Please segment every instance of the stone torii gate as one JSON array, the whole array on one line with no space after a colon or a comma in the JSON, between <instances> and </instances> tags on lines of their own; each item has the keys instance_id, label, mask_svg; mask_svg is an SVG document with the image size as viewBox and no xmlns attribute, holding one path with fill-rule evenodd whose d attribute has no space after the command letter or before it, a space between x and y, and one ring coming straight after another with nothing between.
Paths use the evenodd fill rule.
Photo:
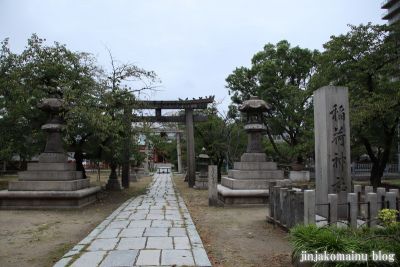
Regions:
<instances>
[{"instance_id":1,"label":"stone torii gate","mask_svg":"<svg viewBox=\"0 0 400 267\"><path fill-rule=\"evenodd\" d=\"M195 184L195 160L194 137L194 122L206 121L208 117L201 115L194 115L193 111L196 109L206 109L209 104L214 102L214 96L210 96L208 97L189 100L187 99L183 100L161 101L138 101L135 103L137 109L155 109L155 116L136 116L131 120L134 122L161 122L159 123L169 122L185 123L186 128L187 150L187 158L188 180L189 187L193 187ZM162 109L174 109L178 110L181 109L185 110L185 114L181 116L162 116Z\"/></svg>"}]
</instances>

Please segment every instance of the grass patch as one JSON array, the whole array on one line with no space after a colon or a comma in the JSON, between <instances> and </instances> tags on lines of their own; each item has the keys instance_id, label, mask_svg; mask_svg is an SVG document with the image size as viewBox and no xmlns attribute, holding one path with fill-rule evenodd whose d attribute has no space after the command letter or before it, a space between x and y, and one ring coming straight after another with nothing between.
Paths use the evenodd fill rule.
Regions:
<instances>
[{"instance_id":1,"label":"grass patch","mask_svg":"<svg viewBox=\"0 0 400 267\"><path fill-rule=\"evenodd\" d=\"M386 228L360 228L356 229L348 228L340 228L332 226L319 228L314 225L299 225L291 229L290 234L290 240L294 248L292 256L294 261L298 261L301 257L302 252L313 253L323 253L325 252L334 254L339 253L349 254L353 253L366 253L369 257L368 262L319 262L314 264L314 266L393 266L399 266L400 246L400 223ZM396 255L394 263L373 261L371 257L372 251L386 253L393 253Z\"/></svg>"}]
</instances>

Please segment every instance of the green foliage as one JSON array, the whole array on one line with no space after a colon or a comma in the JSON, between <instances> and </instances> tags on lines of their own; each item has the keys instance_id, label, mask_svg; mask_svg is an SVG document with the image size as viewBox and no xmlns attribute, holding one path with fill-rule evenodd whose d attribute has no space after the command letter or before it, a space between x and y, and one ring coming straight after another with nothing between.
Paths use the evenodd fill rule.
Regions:
<instances>
[{"instance_id":1,"label":"green foliage","mask_svg":"<svg viewBox=\"0 0 400 267\"><path fill-rule=\"evenodd\" d=\"M390 156L393 143L396 137L396 129L399 121L400 107L400 79L398 79L398 66L400 65L398 49L399 25L391 27L384 25L368 25L351 26L348 33L337 36L332 36L330 41L323 45L325 50L318 59L318 74L314 75L312 83L314 88L329 84L348 87L350 95L350 106L351 130L353 146L363 146L374 164L373 170L371 174L371 183L375 186L379 185L383 171Z\"/></svg>"},{"instance_id":2,"label":"green foliage","mask_svg":"<svg viewBox=\"0 0 400 267\"><path fill-rule=\"evenodd\" d=\"M251 68L242 67L236 68L232 74L227 77L227 87L232 98L233 105L239 105L251 95L259 96L267 102L271 104L272 108L267 114L267 123L269 139L276 153L283 161L291 161L295 159L301 161L304 156L311 153L313 146L312 138L313 116L313 110L311 98L312 92L309 85L311 78L315 71L316 64L315 59L318 55L318 51L312 51L298 47L292 47L287 41L283 40L274 45L269 43L265 45L263 50L255 54L252 59L252 64ZM295 151L292 155L281 152L275 142L272 136L280 136ZM238 114L236 108L230 108L229 115L234 116Z\"/></svg>"},{"instance_id":3,"label":"green foliage","mask_svg":"<svg viewBox=\"0 0 400 267\"><path fill-rule=\"evenodd\" d=\"M378 217L386 227L394 225L399 223L396 220L399 213L399 211L392 209L383 209L379 211Z\"/></svg>"},{"instance_id":4,"label":"green foliage","mask_svg":"<svg viewBox=\"0 0 400 267\"><path fill-rule=\"evenodd\" d=\"M395 262L391 264L380 261L372 261L370 257L368 262L319 262L314 265L317 266L396 266L399 264L400 246L400 224L396 224L385 228L362 228L354 229L350 228L326 227L319 228L314 225L299 225L291 229L290 234L290 241L293 246L293 259L300 259L303 251L310 253L323 253L325 250L328 253L365 253L370 256L374 250L376 252L381 251L384 253L395 253L396 257Z\"/></svg>"},{"instance_id":5,"label":"green foliage","mask_svg":"<svg viewBox=\"0 0 400 267\"><path fill-rule=\"evenodd\" d=\"M130 114L135 101L134 93L150 89L158 80L154 72L144 70L132 64L116 64L110 53L112 69L109 74L97 66L94 58L89 53L72 52L63 45L56 42L52 45L46 45L44 40L33 34L24 50L19 54L15 54L10 51L7 38L1 43L0 58L0 160L8 160L15 154L20 155L22 159L27 159L41 152L44 146L45 136L39 127L47 121L46 115L37 108L39 101L46 97L53 97L62 98L65 103L65 110L63 116L65 123L65 131L64 138L68 147L67 151L75 151L75 157L78 166L84 158L99 160L105 160L115 165L122 162L122 158L129 158L130 154L139 158L137 146L132 140ZM129 154L124 153L128 148Z\"/></svg>"},{"instance_id":6,"label":"green foliage","mask_svg":"<svg viewBox=\"0 0 400 267\"><path fill-rule=\"evenodd\" d=\"M228 161L228 164L238 160L241 154L245 151L245 147L247 142L246 135L243 130L243 126L240 122L238 123L233 121L228 118L223 118L218 115L216 107L211 107L205 111L208 117L207 121L198 123L195 126L195 130L196 150L198 155L203 147L206 149L206 152L210 157L212 164L218 165L220 171L224 162Z\"/></svg>"}]
</instances>

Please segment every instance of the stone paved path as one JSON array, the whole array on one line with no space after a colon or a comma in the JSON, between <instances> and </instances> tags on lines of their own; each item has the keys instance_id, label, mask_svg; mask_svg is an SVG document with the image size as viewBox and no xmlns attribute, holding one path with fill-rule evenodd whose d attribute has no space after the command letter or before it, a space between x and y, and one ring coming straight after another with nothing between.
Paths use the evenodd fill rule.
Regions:
<instances>
[{"instance_id":1,"label":"stone paved path","mask_svg":"<svg viewBox=\"0 0 400 267\"><path fill-rule=\"evenodd\" d=\"M183 200L175 191L172 182L171 174L155 174L154 179L147 194L127 201L116 210L99 225L85 238L53 266L58 267L63 266L82 267L101 266L99 267L121 266L211 266L203 245Z\"/></svg>"}]
</instances>

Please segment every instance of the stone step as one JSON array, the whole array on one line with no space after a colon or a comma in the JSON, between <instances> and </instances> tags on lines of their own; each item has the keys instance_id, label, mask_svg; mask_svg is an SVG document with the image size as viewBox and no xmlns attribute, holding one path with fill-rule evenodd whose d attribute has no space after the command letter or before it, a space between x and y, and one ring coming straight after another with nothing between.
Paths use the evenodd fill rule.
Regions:
<instances>
[{"instance_id":1,"label":"stone step","mask_svg":"<svg viewBox=\"0 0 400 267\"><path fill-rule=\"evenodd\" d=\"M241 160L239 161L244 162L265 162L266 160L266 154L264 153L244 153L243 155L242 153Z\"/></svg>"},{"instance_id":2,"label":"stone step","mask_svg":"<svg viewBox=\"0 0 400 267\"><path fill-rule=\"evenodd\" d=\"M253 189L269 189L269 182L274 181L275 180L250 179L242 180L234 179L227 177L222 177L221 182L222 185L228 188L233 189L245 190L248 189L248 190Z\"/></svg>"},{"instance_id":3,"label":"stone step","mask_svg":"<svg viewBox=\"0 0 400 267\"><path fill-rule=\"evenodd\" d=\"M234 169L239 170L277 170L277 163L275 162L234 162Z\"/></svg>"},{"instance_id":4,"label":"stone step","mask_svg":"<svg viewBox=\"0 0 400 267\"><path fill-rule=\"evenodd\" d=\"M66 154L62 153L50 153L46 152L39 155L39 162L42 163L62 163L67 162L68 158L68 157Z\"/></svg>"},{"instance_id":5,"label":"stone step","mask_svg":"<svg viewBox=\"0 0 400 267\"><path fill-rule=\"evenodd\" d=\"M89 187L90 183L90 179L78 179L80 180L64 181L9 181L9 191L73 191L83 189Z\"/></svg>"},{"instance_id":6,"label":"stone step","mask_svg":"<svg viewBox=\"0 0 400 267\"><path fill-rule=\"evenodd\" d=\"M28 163L27 168L28 171L75 171L76 169L76 165L73 161L73 163Z\"/></svg>"},{"instance_id":7,"label":"stone step","mask_svg":"<svg viewBox=\"0 0 400 267\"><path fill-rule=\"evenodd\" d=\"M246 180L247 179L267 179L271 180L283 179L284 177L284 172L281 170L268 170L270 171L264 170L258 170L254 171L248 170L229 170L228 173L228 177L230 178Z\"/></svg>"},{"instance_id":8,"label":"stone step","mask_svg":"<svg viewBox=\"0 0 400 267\"><path fill-rule=\"evenodd\" d=\"M74 180L81 179L82 177L82 172L80 171L24 171L18 173L19 179L19 180L24 181L55 181Z\"/></svg>"}]
</instances>

